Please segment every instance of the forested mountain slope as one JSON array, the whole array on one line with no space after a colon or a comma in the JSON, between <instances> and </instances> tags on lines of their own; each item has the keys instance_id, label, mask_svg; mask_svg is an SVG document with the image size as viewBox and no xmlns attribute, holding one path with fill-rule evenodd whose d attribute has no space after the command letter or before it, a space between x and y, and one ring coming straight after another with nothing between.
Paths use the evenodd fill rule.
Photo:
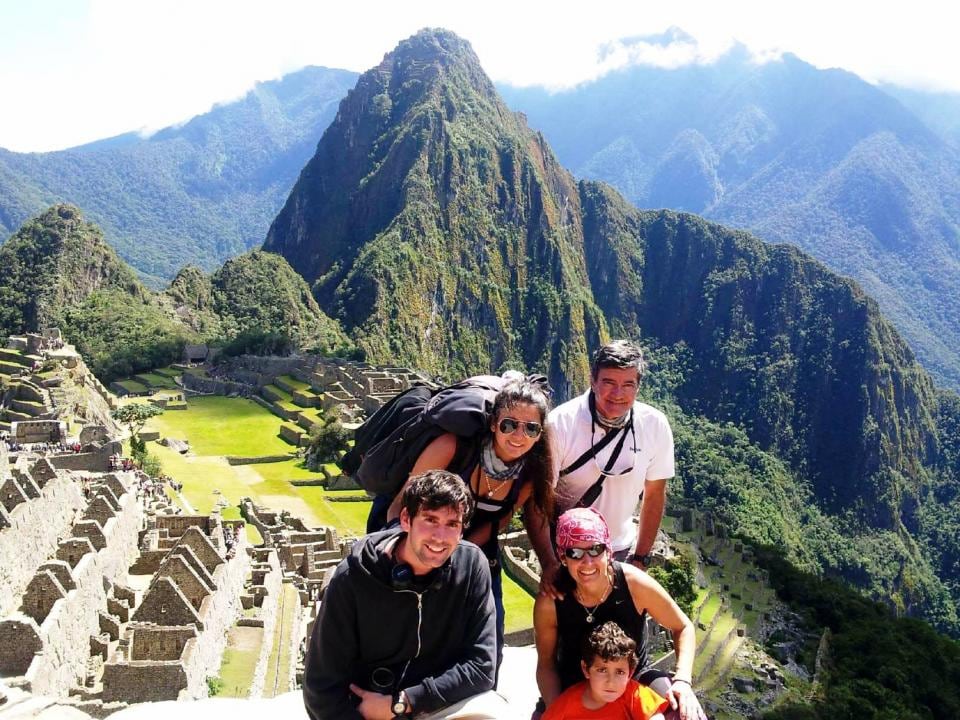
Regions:
<instances>
[{"instance_id":1,"label":"forested mountain slope","mask_svg":"<svg viewBox=\"0 0 960 720\"><path fill-rule=\"evenodd\" d=\"M58 152L15 153L0 149L0 233L4 238L29 219L57 201L77 204L102 228L108 241L153 287L160 287L172 278L183 264L192 263L211 271L227 259L261 244L269 225L335 111L336 104L357 78L353 72L313 67L275 81L262 83L240 100L217 107L179 127L167 128L144 140L133 133Z\"/></svg>"},{"instance_id":2,"label":"forested mountain slope","mask_svg":"<svg viewBox=\"0 0 960 720\"><path fill-rule=\"evenodd\" d=\"M909 94L897 93L935 126L936 131L891 95L842 70L819 70L792 56L758 65L739 47L713 64L668 69L631 67L555 95L539 89L501 88L510 107L524 112L534 126L541 128L560 158L577 176L610 182L638 207L686 210L750 231L767 241L793 243L827 263L834 271L856 278L898 328L933 375L956 390L960 386L960 156L941 111Z\"/></svg>"}]
</instances>

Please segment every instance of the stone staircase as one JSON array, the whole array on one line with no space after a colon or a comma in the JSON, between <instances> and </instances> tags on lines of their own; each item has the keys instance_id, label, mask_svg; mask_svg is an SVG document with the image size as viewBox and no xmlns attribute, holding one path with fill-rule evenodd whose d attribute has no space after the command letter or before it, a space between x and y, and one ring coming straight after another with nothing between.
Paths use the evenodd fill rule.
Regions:
<instances>
[{"instance_id":1,"label":"stone staircase","mask_svg":"<svg viewBox=\"0 0 960 720\"><path fill-rule=\"evenodd\" d=\"M300 446L304 444L309 433L323 422L323 405L327 397L325 393L316 391L311 384L289 375L275 377L273 383L265 385L261 388L258 402L285 421L280 428L280 436L295 445Z\"/></svg>"},{"instance_id":2,"label":"stone staircase","mask_svg":"<svg viewBox=\"0 0 960 720\"><path fill-rule=\"evenodd\" d=\"M10 431L10 423L31 420L50 419L55 417L55 410L54 403L49 391L30 380L23 377L11 380L4 393L0 408L0 430Z\"/></svg>"}]
</instances>

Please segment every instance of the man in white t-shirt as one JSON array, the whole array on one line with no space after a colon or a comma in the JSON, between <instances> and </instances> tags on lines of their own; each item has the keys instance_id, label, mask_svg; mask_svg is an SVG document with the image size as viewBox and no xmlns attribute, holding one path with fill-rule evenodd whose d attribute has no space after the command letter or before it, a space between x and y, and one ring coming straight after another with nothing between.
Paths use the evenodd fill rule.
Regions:
<instances>
[{"instance_id":1,"label":"man in white t-shirt","mask_svg":"<svg viewBox=\"0 0 960 720\"><path fill-rule=\"evenodd\" d=\"M555 408L546 419L551 431L558 514L574 506L590 506L602 513L608 524L615 558L645 569L663 515L667 479L674 476L674 450L672 430L664 414L651 406L635 401L645 366L641 349L631 341L617 340L602 347L594 354L591 370L591 387L587 392ZM542 564L541 592L558 597L552 582L559 565L544 523L528 523L528 530L540 526L541 532L531 532L531 540ZM638 531L634 530L633 516L642 492Z\"/></svg>"}]
</instances>

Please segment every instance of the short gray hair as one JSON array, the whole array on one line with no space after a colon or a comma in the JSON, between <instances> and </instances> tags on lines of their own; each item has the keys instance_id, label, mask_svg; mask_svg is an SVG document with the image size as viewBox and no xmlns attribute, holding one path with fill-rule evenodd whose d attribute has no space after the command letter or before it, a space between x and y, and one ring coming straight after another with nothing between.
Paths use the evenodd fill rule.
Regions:
<instances>
[{"instance_id":1,"label":"short gray hair","mask_svg":"<svg viewBox=\"0 0 960 720\"><path fill-rule=\"evenodd\" d=\"M641 348L634 342L624 339L619 339L602 346L596 350L592 358L591 367L591 378L596 379L600 370L606 368L636 368L638 382L646 371L647 366Z\"/></svg>"}]
</instances>

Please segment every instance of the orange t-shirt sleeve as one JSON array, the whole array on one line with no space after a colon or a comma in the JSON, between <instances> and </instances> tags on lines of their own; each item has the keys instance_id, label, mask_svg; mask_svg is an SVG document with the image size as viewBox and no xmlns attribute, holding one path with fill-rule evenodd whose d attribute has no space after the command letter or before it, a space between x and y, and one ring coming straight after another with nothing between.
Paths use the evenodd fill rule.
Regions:
<instances>
[{"instance_id":1,"label":"orange t-shirt sleeve","mask_svg":"<svg viewBox=\"0 0 960 720\"><path fill-rule=\"evenodd\" d=\"M563 692L546 710L541 719L542 720L566 720L572 710L576 709L579 704L577 701L578 695L583 689L581 684L577 684Z\"/></svg>"},{"instance_id":2,"label":"orange t-shirt sleeve","mask_svg":"<svg viewBox=\"0 0 960 720\"><path fill-rule=\"evenodd\" d=\"M669 708L669 702L647 686L637 683L627 689L624 696L629 696L629 715L632 720L647 720L658 712L662 712Z\"/></svg>"}]
</instances>

